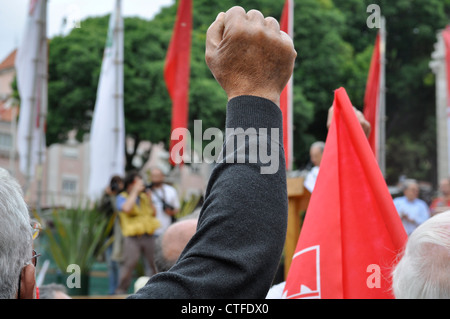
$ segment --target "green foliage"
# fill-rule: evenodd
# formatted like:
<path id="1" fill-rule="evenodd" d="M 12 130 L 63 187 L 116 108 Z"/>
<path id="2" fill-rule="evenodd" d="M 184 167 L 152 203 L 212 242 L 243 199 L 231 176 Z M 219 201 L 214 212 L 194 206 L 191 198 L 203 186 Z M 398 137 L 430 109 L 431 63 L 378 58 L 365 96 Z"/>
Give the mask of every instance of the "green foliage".
<path id="1" fill-rule="evenodd" d="M 201 199 L 201 195 L 192 194 L 189 199 L 183 199 L 181 202 L 180 208 L 178 213 L 174 216 L 178 219 L 182 218 L 194 212 L 194 211 L 198 205 Z"/>
<path id="2" fill-rule="evenodd" d="M 434 76 L 428 64 L 436 41 L 436 32 L 440 29 L 444 28 L 448 21 L 446 14 L 449 10 L 450 6 L 439 0 L 424 1 L 420 0 L 403 0 L 399 1 L 366 1 L 366 3 L 379 3 L 382 13 L 386 18 L 387 34 L 386 63 L 386 113 L 387 117 L 386 128 L 387 145 L 386 160 L 388 182 L 395 184 L 402 173 L 408 177 L 430 181 L 436 186 L 436 164 L 435 86 L 434 81 Z"/>
<path id="3" fill-rule="evenodd" d="M 81 274 L 88 274 L 97 257 L 101 255 L 110 243 L 105 240 L 113 226 L 115 215 L 110 218 L 106 218 L 105 215 L 96 210 L 81 207 L 73 209 L 53 209 L 50 216 L 40 216 L 34 211 L 35 218 L 44 226 L 44 236 L 48 237 L 50 251 L 55 263 L 61 272 L 65 273 L 69 264 L 77 264 L 80 268 Z"/>

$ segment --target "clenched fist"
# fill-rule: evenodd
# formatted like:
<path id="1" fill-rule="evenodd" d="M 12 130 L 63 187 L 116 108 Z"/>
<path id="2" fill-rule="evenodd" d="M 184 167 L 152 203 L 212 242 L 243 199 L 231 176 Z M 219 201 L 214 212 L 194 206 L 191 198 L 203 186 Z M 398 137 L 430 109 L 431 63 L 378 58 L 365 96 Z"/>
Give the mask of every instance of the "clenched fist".
<path id="1" fill-rule="evenodd" d="M 225 13 L 221 12 L 207 30 L 205 60 L 215 78 L 225 91 L 229 99 L 241 95 L 250 95 L 262 97 L 270 100 L 279 105 L 280 94 L 291 76 L 293 70 L 296 53 L 292 40 L 285 32 L 281 31 L 278 22 L 272 17 L 265 18 L 258 10 L 250 10 L 247 14 L 242 7 L 233 7 Z"/>

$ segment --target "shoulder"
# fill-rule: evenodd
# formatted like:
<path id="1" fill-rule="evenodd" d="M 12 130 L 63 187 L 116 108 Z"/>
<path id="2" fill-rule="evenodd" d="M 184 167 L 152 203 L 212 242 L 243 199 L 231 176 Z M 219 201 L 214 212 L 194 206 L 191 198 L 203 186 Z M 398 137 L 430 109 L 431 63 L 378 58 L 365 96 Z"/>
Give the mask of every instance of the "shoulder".
<path id="1" fill-rule="evenodd" d="M 401 203 L 405 201 L 405 197 L 403 196 L 399 197 L 397 197 L 393 199 L 394 203 Z"/>
<path id="2" fill-rule="evenodd" d="M 167 184 L 163 184 L 163 186 L 161 187 L 163 187 L 165 192 L 168 192 L 176 194 L 177 193 L 176 189 L 172 186 Z"/>

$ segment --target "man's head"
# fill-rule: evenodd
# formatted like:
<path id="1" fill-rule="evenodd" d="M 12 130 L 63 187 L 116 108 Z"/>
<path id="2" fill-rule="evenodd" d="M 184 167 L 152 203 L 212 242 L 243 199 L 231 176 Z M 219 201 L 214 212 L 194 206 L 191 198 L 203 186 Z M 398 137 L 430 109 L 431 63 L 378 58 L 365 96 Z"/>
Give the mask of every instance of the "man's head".
<path id="1" fill-rule="evenodd" d="M 67 290 L 65 286 L 64 285 L 52 283 L 53 284 L 47 284 L 39 287 L 39 299 L 71 299 L 71 297 L 67 294 Z"/>
<path id="2" fill-rule="evenodd" d="M 196 231 L 197 225 L 197 218 L 188 219 L 177 222 L 169 226 L 165 232 L 157 240 L 155 250 L 155 264 L 158 272 L 163 272 L 168 270 L 175 264 L 183 250 Z"/>
<path id="3" fill-rule="evenodd" d="M 404 194 L 409 201 L 412 201 L 419 197 L 419 186 L 416 180 L 410 179 L 409 179 L 404 182 L 403 191 Z"/>
<path id="4" fill-rule="evenodd" d="M 408 240 L 404 254 L 400 261 L 396 266 L 393 272 L 393 289 L 395 297 L 401 299 L 435 299 L 439 298 L 450 299 L 450 278 L 449 274 L 450 256 L 450 211 L 446 211 L 430 218 L 413 231 Z"/>
<path id="5" fill-rule="evenodd" d="M 314 166 L 320 166 L 320 164 L 322 157 L 325 145 L 325 143 L 321 141 L 316 141 L 318 142 L 314 142 L 310 147 L 310 159 Z"/>
<path id="6" fill-rule="evenodd" d="M 443 196 L 450 196 L 450 178 L 445 178 L 441 180 L 439 185 L 439 189 Z"/>
<path id="7" fill-rule="evenodd" d="M 151 171 L 151 181 L 154 186 L 157 187 L 161 186 L 164 181 L 165 177 L 163 172 L 159 169 L 157 168 L 153 168 Z"/>
<path id="8" fill-rule="evenodd" d="M 4 169 L 0 167 L 0 299 L 23 298 L 35 298 L 35 269 L 32 263 L 32 230 L 27 206 L 24 200 L 22 191 L 16 180 L 12 178 L 8 172 Z M 17 295 L 20 288 L 20 296 Z"/>

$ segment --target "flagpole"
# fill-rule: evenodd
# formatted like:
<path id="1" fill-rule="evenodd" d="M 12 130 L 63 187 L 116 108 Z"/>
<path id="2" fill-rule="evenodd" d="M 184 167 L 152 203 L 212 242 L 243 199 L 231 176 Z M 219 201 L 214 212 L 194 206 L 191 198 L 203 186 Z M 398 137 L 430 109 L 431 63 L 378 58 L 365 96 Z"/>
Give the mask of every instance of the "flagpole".
<path id="1" fill-rule="evenodd" d="M 38 214 L 40 215 L 41 211 L 42 183 L 43 167 L 43 157 L 45 150 L 45 145 L 43 145 L 45 133 L 45 126 L 47 113 L 48 93 L 48 46 L 46 33 L 47 27 L 47 0 L 43 0 L 43 6 L 41 14 L 43 18 L 42 23 L 42 29 L 40 39 L 41 47 L 41 55 L 40 59 L 41 63 L 41 105 L 39 109 L 39 122 L 38 155 L 37 183 L 37 202 L 36 209 Z"/>
<path id="2" fill-rule="evenodd" d="M 291 77 L 289 81 L 288 99 L 289 103 L 288 116 L 288 131 L 289 137 L 288 141 L 289 153 L 289 161 L 288 166 L 291 171 L 293 168 L 293 155 L 294 157 L 293 150 L 293 75 L 293 71 Z M 294 22 L 294 2 L 295 1 L 291 0 L 289 4 L 289 17 L 288 22 L 289 20 L 288 27 L 289 34 L 292 38 L 292 41 L 294 41 L 294 30 L 293 26 Z"/>
<path id="3" fill-rule="evenodd" d="M 385 132 L 386 122 L 386 114 L 385 94 L 386 90 L 385 83 L 385 69 L 386 61 L 385 57 L 386 45 L 386 36 L 385 17 L 381 17 L 380 22 L 380 78 L 379 101 L 379 150 L 378 154 L 379 158 L 378 160 L 380 169 L 384 177 L 386 176 L 385 150 L 386 140 Z"/>
<path id="4" fill-rule="evenodd" d="M 14 103 L 11 107 L 11 122 L 10 133 L 12 137 L 11 147 L 10 151 L 10 155 L 9 168 L 12 176 L 16 177 L 15 165 L 16 155 L 17 149 L 16 151 L 17 127 L 17 106 L 15 102 Z"/>
<path id="5" fill-rule="evenodd" d="M 120 82 L 119 75 L 120 77 L 120 67 L 123 62 L 120 58 L 119 51 L 120 50 L 119 45 L 121 45 L 120 36 L 121 36 L 122 28 L 120 24 L 121 12 L 121 0 L 116 0 L 116 12 L 114 32 L 115 44 L 114 60 L 115 76 L 115 91 L 114 95 L 115 105 L 115 115 L 113 132 L 114 136 L 114 146 L 115 148 L 114 155 L 112 158 L 112 169 L 115 169 L 117 164 L 116 161 L 117 148 L 119 143 L 119 104 L 122 97 L 119 86 Z"/>
<path id="6" fill-rule="evenodd" d="M 35 123 L 36 115 L 36 106 L 37 100 L 36 96 L 37 86 L 37 79 L 39 70 L 40 60 L 40 56 L 42 41 L 41 41 L 44 28 L 43 27 L 45 21 L 46 4 L 46 0 L 41 4 L 41 8 L 39 20 L 36 21 L 37 27 L 39 31 L 38 40 L 38 44 L 36 48 L 35 56 L 33 60 L 35 72 L 34 73 L 32 89 L 33 88 L 32 94 L 29 98 L 31 106 L 28 133 L 26 137 L 27 143 L 27 159 L 26 180 L 26 184 L 24 188 L 24 192 L 27 198 L 31 182 L 31 169 L 32 155 L 33 127 Z"/>
<path id="7" fill-rule="evenodd" d="M 292 135 L 293 120 L 293 73 L 287 83 L 280 96 L 280 108 L 283 114 L 283 142 L 285 151 L 286 171 L 292 171 L 293 155 L 293 133 Z M 280 20 L 280 29 L 290 36 L 293 41 L 293 20 L 294 0 L 285 0 Z"/>

